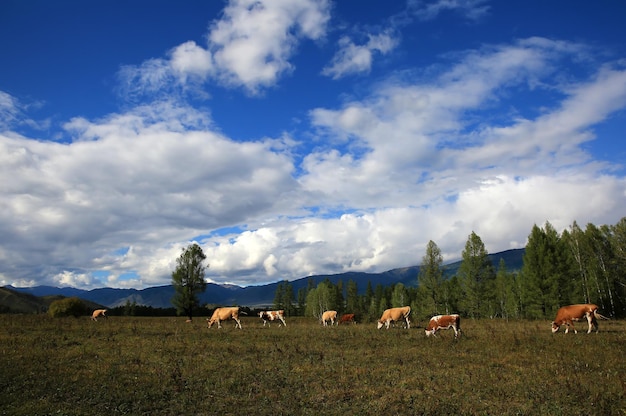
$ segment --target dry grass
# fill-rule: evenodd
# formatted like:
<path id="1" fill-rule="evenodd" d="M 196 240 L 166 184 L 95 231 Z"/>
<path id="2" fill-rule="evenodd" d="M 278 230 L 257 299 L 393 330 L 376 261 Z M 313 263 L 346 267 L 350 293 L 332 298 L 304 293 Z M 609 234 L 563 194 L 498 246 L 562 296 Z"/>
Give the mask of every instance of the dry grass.
<path id="1" fill-rule="evenodd" d="M 186 325 L 183 318 L 149 318 L 115 317 L 93 323 L 87 318 L 52 319 L 45 316 L 0 316 L 0 414 L 5 415 L 286 415 L 404 415 L 408 414 L 505 415 L 626 415 L 626 321 L 602 322 L 600 334 L 550 334 L 549 322 L 485 320 L 463 322 L 464 336 L 456 342 L 451 331 L 444 331 L 435 339 L 424 337 L 423 328 L 376 330 L 374 323 L 325 328 L 306 318 L 289 318 L 287 328 L 263 328 L 260 320 L 250 317 L 242 319 L 244 330 L 235 330 L 229 322 L 222 330 L 208 329 L 203 319 Z"/>

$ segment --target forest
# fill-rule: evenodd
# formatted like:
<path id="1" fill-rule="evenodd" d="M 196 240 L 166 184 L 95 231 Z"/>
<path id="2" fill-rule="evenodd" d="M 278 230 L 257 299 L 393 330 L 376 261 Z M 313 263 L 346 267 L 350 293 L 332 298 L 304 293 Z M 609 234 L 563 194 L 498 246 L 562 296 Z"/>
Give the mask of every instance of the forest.
<path id="1" fill-rule="evenodd" d="M 434 240 L 428 243 L 420 265 L 415 287 L 407 287 L 400 283 L 389 286 L 368 284 L 365 294 L 360 294 L 356 281 L 331 283 L 328 279 L 316 285 L 312 283 L 295 293 L 288 281 L 280 282 L 275 293 L 274 308 L 285 310 L 289 316 L 306 316 L 319 318 L 324 310 L 336 310 L 340 313 L 355 313 L 360 322 L 370 322 L 378 319 L 384 310 L 390 307 L 410 305 L 412 309 L 412 319 L 422 320 L 436 314 L 457 313 L 469 318 L 552 319 L 560 306 L 578 303 L 596 303 L 605 317 L 620 318 L 626 317 L 626 216 L 616 224 L 597 226 L 590 223 L 583 229 L 575 222 L 560 234 L 548 221 L 541 227 L 534 225 L 529 235 L 521 269 L 509 272 L 504 261 L 496 265 L 492 263 L 481 237 L 473 232 L 469 235 L 462 254 L 462 261 L 457 273 L 449 278 L 444 276 L 444 267 L 441 251 Z"/>

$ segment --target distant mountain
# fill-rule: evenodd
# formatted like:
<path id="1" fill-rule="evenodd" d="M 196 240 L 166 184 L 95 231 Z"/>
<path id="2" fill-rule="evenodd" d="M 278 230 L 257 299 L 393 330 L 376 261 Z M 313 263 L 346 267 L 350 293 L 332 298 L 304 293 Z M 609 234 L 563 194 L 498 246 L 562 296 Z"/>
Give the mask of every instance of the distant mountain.
<path id="1" fill-rule="evenodd" d="M 8 285 L 4 288 L 38 297 L 58 295 L 69 297 L 74 296 L 108 307 L 122 306 L 129 302 L 159 308 L 171 308 L 171 300 L 175 292 L 171 285 L 166 285 L 139 290 L 135 289 L 124 289 L 102 288 L 87 291 L 69 287 L 61 288 L 46 286 L 39 286 L 27 288 L 15 288 Z M 299 289 L 307 287 L 310 280 L 315 285 L 327 279 L 335 285 L 341 280 L 345 286 L 351 279 L 356 283 L 360 294 L 364 294 L 369 281 L 374 288 L 378 285 L 386 286 L 401 283 L 408 287 L 416 286 L 420 266 L 411 266 L 377 273 L 350 272 L 328 275 L 318 275 L 301 278 L 290 282 L 296 296 Z M 256 286 L 241 287 L 233 285 L 220 285 L 209 283 L 206 290 L 200 297 L 200 303 L 220 305 L 239 305 L 253 307 L 266 307 L 272 305 L 279 282 Z M 513 272 L 521 269 L 524 249 L 516 249 L 488 255 L 497 269 L 500 259 L 504 259 L 508 272 Z M 449 277 L 454 276 L 458 271 L 461 261 L 444 265 L 444 276 Z M 0 305 L 4 304 L 0 297 Z"/>

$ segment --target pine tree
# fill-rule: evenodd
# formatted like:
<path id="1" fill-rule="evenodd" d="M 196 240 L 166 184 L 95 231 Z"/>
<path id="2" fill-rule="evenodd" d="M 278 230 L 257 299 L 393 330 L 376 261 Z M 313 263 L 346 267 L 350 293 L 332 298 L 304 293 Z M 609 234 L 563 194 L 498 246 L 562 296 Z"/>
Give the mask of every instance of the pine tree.
<path id="1" fill-rule="evenodd" d="M 516 295 L 515 276 L 507 271 L 506 265 L 504 259 L 501 258 L 496 275 L 495 284 L 495 298 L 497 307 L 496 314 L 504 318 L 515 318 L 519 317 L 519 313 L 518 296 Z"/>
<path id="2" fill-rule="evenodd" d="M 495 272 L 487 251 L 480 237 L 473 231 L 469 237 L 462 255 L 463 259 L 458 271 L 462 292 L 461 306 L 466 314 L 471 317 L 490 316 L 495 315 L 494 288 Z"/>
<path id="3" fill-rule="evenodd" d="M 520 278 L 522 279 L 522 305 L 524 316 L 528 318 L 546 318 L 553 317 L 559 307 L 572 303 L 576 279 L 576 273 L 572 266 L 572 261 L 566 244 L 550 223 L 546 222 L 544 231 L 535 225 L 529 237 L 525 252 Z"/>
<path id="4" fill-rule="evenodd" d="M 360 299 L 358 293 L 358 288 L 357 283 L 353 280 L 349 280 L 347 285 L 346 308 L 346 312 L 355 314 L 358 316 L 360 316 L 362 312 L 361 310 Z"/>
<path id="5" fill-rule="evenodd" d="M 441 294 L 443 281 L 443 271 L 442 267 L 443 261 L 443 257 L 438 246 L 432 240 L 427 244 L 426 253 L 422 259 L 419 271 L 418 278 L 419 297 L 421 301 L 420 312 L 416 311 L 421 316 L 433 315 L 441 313 L 442 305 L 442 298 Z"/>

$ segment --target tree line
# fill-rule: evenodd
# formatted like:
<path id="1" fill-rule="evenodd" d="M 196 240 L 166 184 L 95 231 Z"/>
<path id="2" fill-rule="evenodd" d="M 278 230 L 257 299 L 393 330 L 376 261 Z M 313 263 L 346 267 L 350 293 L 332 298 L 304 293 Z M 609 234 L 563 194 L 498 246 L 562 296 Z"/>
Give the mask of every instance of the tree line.
<path id="1" fill-rule="evenodd" d="M 387 286 L 380 284 L 373 288 L 369 281 L 364 294 L 360 294 L 356 281 L 332 283 L 328 278 L 316 285 L 312 280 L 295 294 L 289 281 L 279 282 L 275 293 L 274 308 L 285 310 L 288 315 L 309 316 L 319 318 L 325 310 L 336 310 L 340 313 L 355 313 L 362 322 L 376 321 L 386 308 L 411 305 L 413 319 L 425 319 L 436 314 L 457 313 L 470 318 L 552 319 L 560 306 L 577 303 L 596 303 L 605 316 L 621 318 L 626 316 L 626 216 L 616 224 L 598 226 L 588 223 L 584 230 L 575 222 L 560 235 L 548 221 L 541 227 L 534 225 L 529 235 L 521 270 L 509 271 L 503 259 L 496 265 L 492 264 L 482 239 L 474 231 L 469 235 L 463 251 L 460 267 L 454 276 L 445 279 L 442 252 L 434 241 L 429 241 L 413 288 L 400 283 Z"/>

